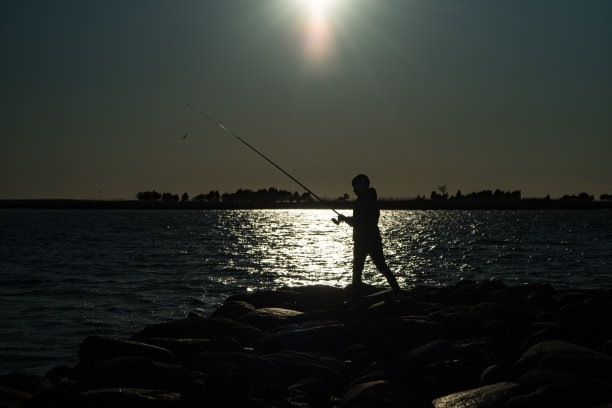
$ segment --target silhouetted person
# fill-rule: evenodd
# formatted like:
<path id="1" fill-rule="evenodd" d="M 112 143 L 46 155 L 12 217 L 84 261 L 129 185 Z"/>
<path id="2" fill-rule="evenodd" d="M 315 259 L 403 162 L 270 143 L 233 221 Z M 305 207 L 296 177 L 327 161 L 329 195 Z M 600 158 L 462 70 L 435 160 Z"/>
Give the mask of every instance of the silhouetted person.
<path id="1" fill-rule="evenodd" d="M 400 289 L 396 279 L 384 259 L 381 236 L 378 226 L 380 211 L 377 200 L 376 190 L 370 186 L 370 181 L 367 176 L 363 174 L 359 174 L 352 181 L 352 185 L 357 196 L 354 207 L 352 217 L 347 217 L 343 215 L 339 215 L 339 221 L 344 221 L 353 227 L 353 238 L 354 242 L 352 287 L 353 291 L 353 297 L 355 298 L 361 295 L 362 275 L 366 258 L 369 254 L 379 272 L 383 274 L 389 283 L 395 295 L 400 294 Z"/>

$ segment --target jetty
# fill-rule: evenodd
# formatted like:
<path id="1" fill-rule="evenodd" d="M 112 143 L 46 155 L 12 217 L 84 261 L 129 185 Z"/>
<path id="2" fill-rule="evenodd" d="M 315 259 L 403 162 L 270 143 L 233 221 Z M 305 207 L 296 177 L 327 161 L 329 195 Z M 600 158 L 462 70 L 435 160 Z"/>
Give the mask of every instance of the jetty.
<path id="1" fill-rule="evenodd" d="M 489 408 L 542 407 L 612 407 L 612 289 L 557 289 L 545 284 L 508 285 L 498 280 L 478 282 L 464 281 L 445 287 L 419 286 L 407 290 L 398 298 L 383 288 L 366 286 L 366 295 L 359 303 L 348 300 L 349 289 L 317 285 L 255 291 L 231 296 L 209 316 L 195 314 L 143 328 L 128 339 L 96 335 L 84 338 L 78 350 L 79 364 L 53 368 L 44 377 L 26 373 L 13 373 L 0 376 L 0 407 L 169 407 L 341 407 Z"/>

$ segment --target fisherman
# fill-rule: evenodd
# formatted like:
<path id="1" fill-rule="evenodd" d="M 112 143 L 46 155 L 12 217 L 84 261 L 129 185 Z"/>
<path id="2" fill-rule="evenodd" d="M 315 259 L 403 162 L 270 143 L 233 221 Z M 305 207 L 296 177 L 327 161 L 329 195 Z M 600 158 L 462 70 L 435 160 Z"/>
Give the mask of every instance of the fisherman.
<path id="1" fill-rule="evenodd" d="M 381 235 L 378 226 L 380 211 L 377 200 L 377 194 L 375 189 L 371 187 L 369 178 L 363 174 L 359 174 L 352 181 L 352 185 L 357 196 L 354 207 L 352 218 L 339 214 L 339 221 L 343 221 L 353 227 L 353 239 L 354 243 L 353 256 L 352 294 L 353 298 L 361 297 L 362 277 L 366 256 L 370 256 L 378 270 L 384 275 L 391 287 L 395 296 L 400 295 L 400 288 L 395 277 L 384 259 Z"/>

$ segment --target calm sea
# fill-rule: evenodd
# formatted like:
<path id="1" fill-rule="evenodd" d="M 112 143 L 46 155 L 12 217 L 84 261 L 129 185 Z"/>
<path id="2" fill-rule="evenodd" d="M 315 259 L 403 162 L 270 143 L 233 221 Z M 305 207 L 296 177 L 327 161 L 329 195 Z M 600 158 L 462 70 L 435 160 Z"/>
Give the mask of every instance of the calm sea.
<path id="1" fill-rule="evenodd" d="M 350 282 L 352 250 L 351 229 L 344 224 L 337 226 L 331 222 L 333 212 L 325 210 L 120 211 L 104 210 L 0 210 L 0 375 L 14 370 L 43 373 L 53 366 L 76 363 L 77 346 L 89 334 L 128 336 L 150 324 L 186 316 L 191 310 L 209 314 L 229 295 L 240 292 L 288 285 L 321 284 L 344 286 Z M 498 277 L 508 284 L 545 282 L 557 287 L 612 287 L 612 210 L 591 211 L 382 211 L 380 223 L 388 262 L 402 286 L 451 284 L 463 279 L 482 280 Z M 364 275 L 366 282 L 383 285 L 385 281 L 368 261 Z"/>

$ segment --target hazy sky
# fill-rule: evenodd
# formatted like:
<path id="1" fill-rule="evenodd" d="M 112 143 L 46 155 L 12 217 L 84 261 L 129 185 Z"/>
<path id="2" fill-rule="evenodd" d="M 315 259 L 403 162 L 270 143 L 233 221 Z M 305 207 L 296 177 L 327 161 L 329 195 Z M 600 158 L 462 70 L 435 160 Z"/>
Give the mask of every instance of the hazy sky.
<path id="1" fill-rule="evenodd" d="M 219 120 L 321 196 L 336 197 L 351 191 L 350 180 L 356 173 L 367 173 L 382 197 L 416 197 L 447 184 L 450 194 L 488 189 L 522 190 L 524 197 L 612 193 L 612 1 L 525 0 L 521 1 L 349 0 L 47 1 L 1 1 L 0 6 L 0 198 L 133 198 L 138 191 L 153 190 L 194 195 L 214 189 L 222 192 L 273 187 L 301 191 L 299 187 L 239 142 L 185 107 L 189 103 Z"/>

